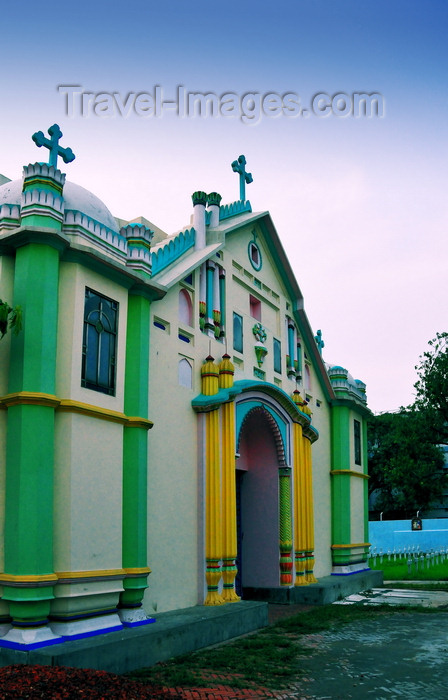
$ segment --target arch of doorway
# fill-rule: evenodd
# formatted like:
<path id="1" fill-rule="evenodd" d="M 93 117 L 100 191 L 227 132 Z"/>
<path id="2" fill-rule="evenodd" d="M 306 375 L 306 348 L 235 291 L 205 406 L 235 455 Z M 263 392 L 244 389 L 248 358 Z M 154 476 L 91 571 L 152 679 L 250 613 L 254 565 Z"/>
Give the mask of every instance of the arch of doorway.
<path id="1" fill-rule="evenodd" d="M 237 433 L 236 452 L 239 453 L 241 437 L 248 422 L 252 418 L 257 415 L 264 418 L 271 428 L 274 439 L 277 455 L 278 467 L 286 466 L 286 458 L 287 454 L 286 447 L 289 442 L 289 433 L 284 431 L 285 425 L 280 423 L 280 416 L 274 416 L 272 410 L 270 410 L 262 403 L 249 401 L 242 403 L 237 403 Z M 238 422 L 238 411 L 239 407 L 245 407 L 244 416 Z"/>

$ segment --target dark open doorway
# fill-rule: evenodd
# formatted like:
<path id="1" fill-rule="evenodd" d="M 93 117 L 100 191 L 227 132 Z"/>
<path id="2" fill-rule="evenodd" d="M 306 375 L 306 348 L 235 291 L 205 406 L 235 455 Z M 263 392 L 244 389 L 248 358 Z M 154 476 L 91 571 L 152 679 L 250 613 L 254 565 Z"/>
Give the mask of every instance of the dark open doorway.
<path id="1" fill-rule="evenodd" d="M 279 586 L 279 545 L 278 460 L 276 442 L 268 412 L 256 408 L 247 415 L 242 427 L 239 442 L 239 455 L 236 474 L 237 528 L 238 547 L 236 588 L 239 596 L 245 588 L 267 588 Z"/>

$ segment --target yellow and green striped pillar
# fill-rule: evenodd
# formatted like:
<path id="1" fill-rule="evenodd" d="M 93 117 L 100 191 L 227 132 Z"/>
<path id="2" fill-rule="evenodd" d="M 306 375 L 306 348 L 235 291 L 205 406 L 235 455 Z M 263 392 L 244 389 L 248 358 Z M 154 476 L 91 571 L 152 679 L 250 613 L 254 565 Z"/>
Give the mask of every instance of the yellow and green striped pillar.
<path id="1" fill-rule="evenodd" d="M 303 449 L 305 469 L 305 480 L 306 502 L 306 536 L 305 559 L 305 576 L 307 583 L 316 583 L 317 581 L 314 575 L 314 519 L 313 495 L 312 474 L 312 463 L 311 442 L 305 435 L 303 438 Z"/>
<path id="2" fill-rule="evenodd" d="M 294 523 L 295 529 L 294 533 L 295 539 L 295 586 L 307 585 L 307 581 L 305 576 L 306 562 L 306 521 L 305 508 L 306 496 L 305 465 L 303 451 L 303 445 L 302 426 L 297 423 L 293 423 L 294 477 Z"/>
<path id="3" fill-rule="evenodd" d="M 314 573 L 314 511 L 311 440 L 305 435 L 301 423 L 293 423 L 294 467 L 294 507 L 295 537 L 295 586 L 301 586 L 317 582 Z M 297 389 L 292 393 L 292 398 L 299 410 L 307 416 L 311 417 L 311 412 Z"/>
<path id="4" fill-rule="evenodd" d="M 222 404 L 222 415 L 222 568 L 223 586 L 222 599 L 226 602 L 235 602 L 241 600 L 235 591 L 235 579 L 237 572 L 236 562 L 237 552 L 236 498 L 235 444 L 235 410 L 234 401 Z M 234 367 L 230 360 L 229 355 L 225 354 L 219 366 L 219 388 L 225 389 L 233 386 L 234 378 Z"/>
<path id="5" fill-rule="evenodd" d="M 207 594 L 204 604 L 210 606 L 223 604 L 224 600 L 218 591 L 221 574 L 220 563 L 222 556 L 221 509 L 220 449 L 219 438 L 219 409 L 213 409 L 205 414 L 206 432 L 206 523 L 205 546 Z M 208 356 L 201 369 L 202 387 L 202 393 L 206 396 L 213 396 L 218 392 L 219 384 L 219 368 L 213 357 Z"/>

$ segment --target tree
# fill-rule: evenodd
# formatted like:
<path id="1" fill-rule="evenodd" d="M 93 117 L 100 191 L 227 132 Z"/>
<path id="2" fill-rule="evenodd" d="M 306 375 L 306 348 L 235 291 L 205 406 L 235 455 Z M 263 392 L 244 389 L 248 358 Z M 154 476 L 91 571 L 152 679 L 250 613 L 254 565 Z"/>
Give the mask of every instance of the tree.
<path id="1" fill-rule="evenodd" d="M 434 442 L 434 425 L 431 413 L 416 410 L 412 407 L 408 409 L 402 409 L 397 413 L 388 413 L 373 417 L 369 425 L 369 493 L 374 494 L 375 510 L 386 512 L 394 512 L 395 516 L 408 517 L 415 515 L 417 510 L 424 510 L 440 495 L 447 477 L 443 470 L 444 460 L 441 450 Z"/>
<path id="2" fill-rule="evenodd" d="M 438 443 L 448 443 L 448 332 L 436 333 L 436 338 L 429 341 L 430 349 L 419 358 L 420 362 L 416 367 L 418 379 L 414 386 L 417 393 L 415 408 L 431 416 L 438 433 Z"/>
<path id="3" fill-rule="evenodd" d="M 407 517 L 428 507 L 441 493 L 448 477 L 443 468 L 444 460 L 439 444 L 448 443 L 448 332 L 440 332 L 429 343 L 429 349 L 421 356 L 416 367 L 418 381 L 414 384 L 416 399 L 414 404 L 395 413 L 382 414 L 371 419 L 369 430 L 369 472 L 371 476 L 369 487 L 370 494 L 375 494 L 375 508 L 385 512 L 393 511 Z"/>
<path id="4" fill-rule="evenodd" d="M 6 302 L 0 299 L 0 341 L 7 332 L 9 322 L 9 328 L 17 335 L 20 331 L 22 327 L 22 310 L 20 306 L 17 306 L 13 308 Z"/>

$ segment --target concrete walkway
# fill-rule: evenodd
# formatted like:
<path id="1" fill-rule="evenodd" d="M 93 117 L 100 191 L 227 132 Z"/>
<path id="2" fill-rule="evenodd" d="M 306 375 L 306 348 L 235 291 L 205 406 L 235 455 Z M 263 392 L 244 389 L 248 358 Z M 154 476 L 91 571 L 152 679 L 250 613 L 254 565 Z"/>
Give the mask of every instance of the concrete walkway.
<path id="1" fill-rule="evenodd" d="M 309 657 L 304 657 L 304 678 L 286 694 L 279 694 L 277 698 L 304 698 L 312 700 L 419 700 L 426 698 L 433 700 L 446 700 L 448 696 L 448 592 L 395 589 L 391 587 L 371 590 L 352 595 L 333 604 L 377 605 L 386 603 L 390 605 L 419 605 L 441 611 L 429 613 L 402 612 L 373 620 L 357 621 L 332 631 L 301 637 L 301 642 L 314 653 Z"/>
<path id="2" fill-rule="evenodd" d="M 304 675 L 286 694 L 278 694 L 276 698 L 306 698 L 312 700 L 423 700 L 446 700 L 448 696 L 448 613 L 398 613 L 373 620 L 358 621 L 343 626 L 338 630 L 301 637 L 301 643 L 314 651 L 310 657 L 304 657 L 303 665 Z"/>
<path id="3" fill-rule="evenodd" d="M 419 605 L 430 608 L 445 608 L 448 610 L 448 591 L 430 591 L 397 589 L 384 587 L 382 588 L 376 588 L 348 596 L 342 600 L 334 603 L 343 605 L 352 604 L 378 605 L 382 604 L 397 605 Z"/>
<path id="4" fill-rule="evenodd" d="M 374 590 L 350 596 L 337 604 L 374 605 L 385 603 L 393 605 L 421 605 L 441 611 L 429 613 L 399 612 L 347 624 L 331 631 L 300 636 L 299 643 L 312 652 L 302 660 L 303 674 L 285 691 L 274 691 L 263 688 L 252 690 L 239 690 L 232 687 L 232 675 L 205 674 L 205 678 L 211 682 L 208 688 L 166 689 L 175 698 L 186 700 L 257 700 L 272 698 L 279 700 L 393 700 L 446 700 L 448 696 L 448 611 L 448 592 L 408 591 L 390 588 Z M 301 605 L 275 605 L 269 604 L 269 623 L 273 624 L 283 617 L 307 611 L 311 606 Z"/>

